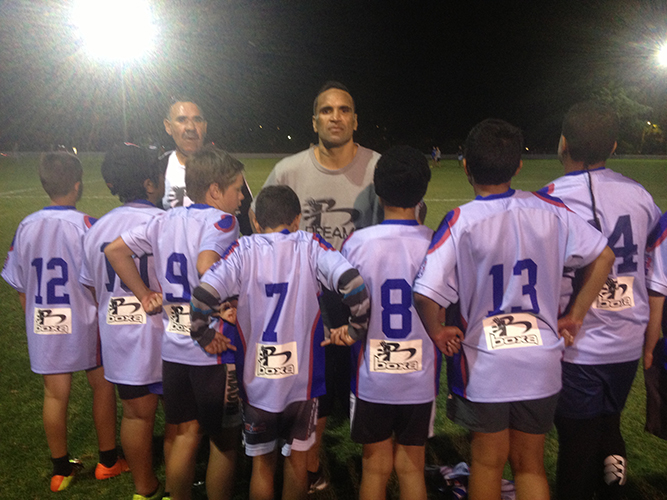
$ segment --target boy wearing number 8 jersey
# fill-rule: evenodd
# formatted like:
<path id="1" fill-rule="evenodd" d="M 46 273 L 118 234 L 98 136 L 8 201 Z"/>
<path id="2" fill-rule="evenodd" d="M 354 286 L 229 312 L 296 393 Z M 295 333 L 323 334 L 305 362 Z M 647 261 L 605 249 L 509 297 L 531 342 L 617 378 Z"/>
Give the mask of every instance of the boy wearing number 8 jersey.
<path id="1" fill-rule="evenodd" d="M 458 350 L 454 331 L 441 325 L 442 309 L 459 302 L 461 319 L 465 332 L 458 355 L 448 360 L 448 380 L 450 387 L 448 416 L 472 431 L 469 497 L 473 500 L 499 498 L 503 468 L 508 458 L 513 471 L 518 498 L 549 499 L 549 489 L 543 464 L 544 435 L 552 426 L 555 406 L 561 386 L 560 362 L 564 347 L 563 337 L 569 341 L 577 332 L 590 305 L 602 286 L 613 261 L 613 253 L 606 245 L 606 239 L 558 200 L 547 195 L 511 189 L 511 178 L 521 169 L 522 135 L 518 129 L 503 121 L 489 119 L 475 126 L 466 139 L 466 155 L 463 166 L 476 195 L 473 201 L 447 214 L 436 232 L 413 287 L 415 306 L 429 334 L 446 355 Z M 585 269 L 583 285 L 568 315 L 557 320 L 561 276 L 564 266 Z"/>
<path id="2" fill-rule="evenodd" d="M 256 200 L 256 228 L 258 233 L 235 242 L 201 280 L 202 284 L 193 292 L 192 321 L 192 337 L 208 348 L 216 344 L 220 335 L 209 327 L 209 319 L 227 298 L 238 296 L 237 321 L 242 354 L 239 366 L 239 380 L 244 393 L 244 431 L 247 454 L 253 457 L 250 499 L 274 498 L 273 482 L 278 447 L 286 457 L 282 499 L 305 498 L 308 488 L 306 464 L 307 451 L 314 444 L 318 397 L 324 393 L 324 334 L 318 299 L 322 285 L 341 294 L 343 302 L 351 308 L 350 331 L 355 338 L 365 336 L 368 318 L 368 297 L 363 280 L 346 259 L 320 236 L 298 230 L 301 213 L 299 198 L 289 186 L 268 186 L 261 191 Z"/>
<path id="3" fill-rule="evenodd" d="M 43 375 L 44 383 L 43 421 L 53 466 L 53 470 L 50 487 L 52 491 L 61 491 L 68 487 L 82 463 L 69 458 L 67 444 L 67 411 L 73 371 L 86 370 L 88 380 L 93 390 L 93 412 L 100 452 L 98 468 L 110 477 L 128 469 L 125 462 L 117 457 L 115 441 L 116 431 L 116 404 L 114 386 L 104 379 L 97 330 L 97 310 L 93 294 L 78 282 L 83 253 L 82 239 L 94 220 L 74 208 L 82 193 L 82 167 L 77 157 L 66 153 L 48 153 L 40 160 L 39 173 L 42 186 L 51 199 L 51 205 L 25 218 L 19 225 L 2 272 L 2 277 L 18 291 L 25 317 L 31 368 L 33 372 Z"/>
<path id="4" fill-rule="evenodd" d="M 559 450 L 557 480 L 558 497 L 565 499 L 591 499 L 596 491 L 605 497 L 617 495 L 626 478 L 625 444 L 620 432 L 620 416 L 633 381 L 641 355 L 649 313 L 647 286 L 645 278 L 645 252 L 648 236 L 660 219 L 661 213 L 648 192 L 639 184 L 605 167 L 606 161 L 615 151 L 619 124 L 615 111 L 606 105 L 590 101 L 577 104 L 570 109 L 564 118 L 558 152 L 566 174 L 546 187 L 545 191 L 558 197 L 572 210 L 587 221 L 607 238 L 616 258 L 614 265 L 603 288 L 584 320 L 580 334 L 565 352 L 563 366 L 563 388 L 556 412 L 556 425 L 559 435 Z M 563 281 L 564 295 L 562 306 L 566 304 L 572 289 L 576 290 L 577 276 L 568 270 Z"/>
<path id="5" fill-rule="evenodd" d="M 106 247 L 105 254 L 119 277 L 142 303 L 147 314 L 158 312 L 162 303 L 164 332 L 162 347 L 164 400 L 166 421 L 177 426 L 176 436 L 166 458 L 166 479 L 172 499 L 190 498 L 197 447 L 202 434 L 207 434 L 211 442 L 206 484 L 208 499 L 230 498 L 232 494 L 237 442 L 240 436 L 240 418 L 232 351 L 215 354 L 206 352 L 190 338 L 189 307 L 191 292 L 199 285 L 199 278 L 240 234 L 234 213 L 242 201 L 243 165 L 225 152 L 211 147 L 205 147 L 186 161 L 186 184 L 189 196 L 196 202 L 188 207 L 177 207 L 153 219 L 146 224 L 127 231 Z M 143 282 L 132 257 L 152 254 L 161 293 L 150 290 Z M 215 325 L 229 336 L 234 334 L 234 326 L 220 322 Z"/>
<path id="6" fill-rule="evenodd" d="M 351 436 L 354 441 L 363 444 L 362 477 L 360 491 L 360 499 L 383 498 L 387 482 L 393 470 L 397 473 L 402 498 L 426 499 L 426 487 L 424 478 L 425 442 L 432 434 L 435 399 L 438 393 L 441 358 L 440 352 L 428 336 L 412 304 L 412 284 L 431 240 L 433 231 L 417 222 L 415 208 L 425 195 L 431 176 L 429 165 L 423 154 L 412 148 L 404 146 L 392 148 L 381 156 L 374 173 L 374 187 L 386 217 L 381 224 L 356 231 L 344 242 L 341 252 L 359 271 L 370 291 L 372 306 L 368 334 L 364 342 L 357 342 L 352 346 L 351 409 Z"/>

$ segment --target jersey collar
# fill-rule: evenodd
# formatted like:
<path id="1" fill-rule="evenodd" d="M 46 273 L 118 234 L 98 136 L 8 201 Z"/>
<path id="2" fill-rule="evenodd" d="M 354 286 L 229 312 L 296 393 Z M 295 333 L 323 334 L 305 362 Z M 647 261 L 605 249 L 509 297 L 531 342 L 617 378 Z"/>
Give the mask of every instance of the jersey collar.
<path id="1" fill-rule="evenodd" d="M 511 197 L 515 193 L 515 189 L 509 188 L 506 192 L 502 193 L 489 195 L 485 197 L 481 196 L 480 195 L 476 196 L 475 200 L 484 201 L 488 201 L 497 199 L 501 199 Z"/>
<path id="2" fill-rule="evenodd" d="M 388 220 L 384 220 L 381 224 L 401 225 L 410 226 L 415 226 L 419 225 L 418 221 L 417 221 L 413 219 L 386 219 Z"/>
<path id="3" fill-rule="evenodd" d="M 127 202 L 126 205 L 134 204 L 138 204 L 147 206 L 152 207 L 156 207 L 156 205 L 155 205 L 149 201 L 144 199 L 136 199 L 129 202 Z"/>
<path id="4" fill-rule="evenodd" d="M 76 207 L 74 206 L 48 206 L 44 207 L 44 210 L 76 210 Z"/>
<path id="5" fill-rule="evenodd" d="M 570 172 L 564 175 L 568 176 L 572 176 L 584 174 L 587 172 L 592 172 L 604 170 L 607 168 L 604 166 L 594 169 L 584 169 L 571 172 Z"/>
<path id="6" fill-rule="evenodd" d="M 188 210 L 191 209 L 204 209 L 215 208 L 207 204 L 197 203 L 196 203 L 186 207 Z"/>

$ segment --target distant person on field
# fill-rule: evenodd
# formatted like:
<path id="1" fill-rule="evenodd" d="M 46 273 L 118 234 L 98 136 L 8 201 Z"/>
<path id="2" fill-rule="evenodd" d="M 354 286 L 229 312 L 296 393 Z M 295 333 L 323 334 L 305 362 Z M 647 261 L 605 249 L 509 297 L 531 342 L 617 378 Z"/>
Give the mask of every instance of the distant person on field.
<path id="1" fill-rule="evenodd" d="M 118 276 L 139 300 L 147 314 L 163 311 L 162 369 L 166 422 L 177 426 L 176 436 L 167 457 L 166 474 L 171 498 L 176 500 L 189 499 L 195 471 L 195 459 L 202 434 L 207 434 L 211 443 L 206 480 L 207 497 L 211 500 L 222 500 L 232 498 L 235 468 L 241 421 L 233 351 L 220 354 L 205 351 L 190 338 L 189 313 L 191 293 L 199 284 L 199 278 L 239 236 L 238 224 L 234 214 L 242 201 L 243 165 L 223 151 L 208 146 L 188 157 L 186 165 L 186 186 L 195 203 L 187 207 L 176 207 L 142 225 L 128 230 L 106 247 L 105 253 Z M 152 254 L 159 286 L 151 289 L 143 281 L 133 258 Z M 237 335 L 234 325 L 220 321 L 215 326 L 233 338 Z"/>
<path id="2" fill-rule="evenodd" d="M 649 306 L 645 273 L 645 251 L 649 234 L 657 224 L 661 214 L 649 193 L 639 184 L 605 167 L 605 162 L 615 151 L 619 125 L 615 111 L 607 105 L 591 101 L 573 105 L 564 118 L 558 150 L 566 175 L 557 179 L 545 188 L 546 192 L 558 197 L 606 238 L 615 255 L 615 262 L 603 288 L 586 317 L 580 333 L 573 345 L 566 349 L 563 361 L 563 388 L 556 412 L 559 446 L 557 485 L 559 499 L 592 499 L 595 494 L 616 497 L 622 494 L 618 488 L 625 484 L 627 476 L 626 449 L 620 430 L 621 413 L 632 385 L 643 350 L 644 336 L 649 316 Z M 561 307 L 565 310 L 569 296 L 577 287 L 580 276 L 568 269 L 564 279 L 564 296 Z"/>
<path id="3" fill-rule="evenodd" d="M 123 407 L 120 433 L 122 446 L 134 480 L 135 494 L 133 500 L 161 499 L 164 490 L 153 472 L 153 431 L 158 398 L 162 393 L 162 369 L 161 350 L 163 330 L 162 318 L 157 315 L 147 315 L 140 302 L 117 276 L 104 255 L 105 247 L 127 230 L 145 223 L 164 212 L 158 208 L 164 192 L 164 173 L 153 156 L 148 151 L 131 144 L 126 143 L 114 147 L 105 156 L 101 169 L 103 177 L 112 194 L 117 195 L 123 205 L 108 212 L 83 237 L 84 252 L 80 282 L 94 291 L 99 306 L 98 323 L 103 358 L 105 362 L 105 378 L 116 385 Z M 146 285 L 155 289 L 159 288 L 152 254 L 135 259 L 136 266 Z M 169 449 L 174 437 L 175 427 L 166 423 L 165 450 Z"/>
<path id="4" fill-rule="evenodd" d="M 307 452 L 314 443 L 318 398 L 324 391 L 324 331 L 317 298 L 322 284 L 337 293 L 351 312 L 348 318 L 352 338 L 363 337 L 366 332 L 369 302 L 364 283 L 357 270 L 320 236 L 297 230 L 301 219 L 301 206 L 297 196 L 289 186 L 268 186 L 260 192 L 256 201 L 256 225 L 258 233 L 235 242 L 220 260 L 202 278 L 201 286 L 194 290 L 191 311 L 192 337 L 208 349 L 220 341 L 223 348 L 228 342 L 209 326 L 210 317 L 229 299 L 238 297 L 237 317 L 242 353 L 239 385 L 244 391 L 244 421 L 246 453 L 254 458 L 249 497 L 254 500 L 274 498 L 274 477 L 278 449 L 285 456 L 283 500 L 306 498 L 309 487 L 307 468 Z"/>
<path id="5" fill-rule="evenodd" d="M 435 399 L 438 394 L 441 354 L 428 335 L 412 304 L 412 285 L 434 233 L 427 227 L 419 224 L 416 210 L 426 192 L 431 174 L 425 155 L 415 149 L 405 146 L 390 149 L 379 159 L 374 176 L 374 185 L 386 218 L 381 224 L 355 231 L 345 242 L 341 252 L 359 271 L 370 291 L 372 307 L 368 333 L 365 340 L 353 344 L 351 435 L 355 442 L 363 444 L 362 475 L 359 499 L 385 499 L 386 485 L 393 470 L 397 472 L 401 498 L 426 499 L 427 495 L 424 475 L 426 439 L 433 434 L 433 417 L 435 413 Z"/>
<path id="6" fill-rule="evenodd" d="M 503 469 L 508 459 L 512 468 L 518 497 L 539 500 L 550 498 L 543 462 L 545 434 L 550 430 L 561 385 L 561 362 L 565 341 L 571 342 L 606 278 L 614 258 L 603 236 L 558 200 L 545 194 L 511 189 L 511 179 L 521 169 L 522 137 L 520 130 L 501 120 L 488 119 L 476 125 L 468 135 L 463 166 L 476 195 L 476 199 L 448 213 L 437 230 L 413 287 L 415 306 L 430 336 L 448 359 L 448 417 L 472 431 L 469 494 L 471 500 L 499 499 Z M 557 319 L 561 275 L 565 266 L 585 269 L 583 282 L 570 313 Z M 461 322 L 466 326 L 459 348 L 459 335 L 456 328 L 442 326 L 443 309 L 457 303 L 460 307 Z"/>
<path id="7" fill-rule="evenodd" d="M 81 162 L 74 155 L 58 152 L 45 154 L 40 160 L 39 173 L 42 186 L 51 200 L 50 205 L 24 219 L 17 229 L 2 272 L 2 277 L 18 291 L 20 302 L 24 310 L 29 353 L 32 371 L 43 376 L 44 384 L 43 421 L 53 467 L 50 488 L 55 492 L 64 490 L 69 486 L 76 472 L 82 468 L 81 461 L 69 457 L 67 441 L 67 411 L 73 372 L 85 370 L 89 383 L 93 390 L 93 417 L 98 437 L 99 459 L 95 472 L 97 480 L 113 477 L 128 470 L 125 460 L 118 457 L 116 446 L 116 403 L 114 386 L 105 379 L 100 360 L 100 349 L 97 331 L 97 308 L 93 294 L 78 282 L 83 254 L 82 239 L 95 220 L 75 209 L 83 190 Z"/>

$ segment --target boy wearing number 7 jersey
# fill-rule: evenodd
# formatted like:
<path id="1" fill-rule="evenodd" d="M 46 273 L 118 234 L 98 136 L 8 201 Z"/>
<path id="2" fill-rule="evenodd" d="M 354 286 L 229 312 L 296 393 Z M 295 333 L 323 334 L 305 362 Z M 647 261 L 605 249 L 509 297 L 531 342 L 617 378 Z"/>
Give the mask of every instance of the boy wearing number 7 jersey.
<path id="1" fill-rule="evenodd" d="M 105 254 L 118 275 L 140 301 L 147 313 L 159 312 L 161 303 L 164 310 L 163 321 L 165 331 L 162 344 L 163 384 L 166 423 L 177 425 L 176 435 L 166 458 L 166 478 L 172 499 L 190 499 L 196 453 L 202 433 L 208 435 L 211 442 L 206 484 L 209 499 L 230 498 L 232 494 L 237 442 L 240 436 L 240 417 L 232 351 L 214 354 L 205 351 L 190 338 L 189 309 L 191 293 L 199 284 L 199 278 L 240 234 L 234 213 L 242 201 L 243 165 L 225 152 L 211 147 L 207 147 L 188 158 L 186 165 L 186 184 L 189 196 L 196 202 L 191 206 L 175 208 L 141 226 L 136 227 L 124 233 L 106 247 Z M 140 257 L 152 253 L 161 293 L 149 289 L 142 280 L 132 256 Z M 220 322 L 215 326 L 228 332 L 234 330 L 233 326 Z"/>
<path id="2" fill-rule="evenodd" d="M 416 308 L 428 332 L 443 352 L 452 352 L 451 335 L 440 323 L 441 308 L 460 302 L 461 322 L 465 328 L 461 353 L 448 360 L 448 381 L 450 388 L 448 415 L 456 422 L 472 431 L 469 497 L 473 500 L 499 498 L 503 468 L 509 458 L 519 498 L 549 499 L 549 489 L 543 464 L 544 435 L 552 426 L 555 407 L 561 386 L 561 361 L 565 340 L 570 341 L 580 326 L 588 309 L 604 283 L 613 262 L 613 254 L 603 236 L 558 200 L 547 195 L 511 189 L 511 178 L 521 169 L 522 135 L 520 130 L 501 120 L 488 119 L 476 125 L 466 139 L 466 155 L 463 166 L 476 195 L 474 200 L 447 213 L 436 232 L 413 287 Z M 569 313 L 559 320 L 557 316 L 562 271 L 565 267 L 584 268 L 583 285 Z"/>
<path id="3" fill-rule="evenodd" d="M 359 274 L 342 255 L 318 235 L 298 230 L 302 207 L 297 196 L 289 186 L 268 186 L 256 198 L 256 223 L 259 234 L 243 238 L 231 246 L 222 258 L 202 277 L 201 284 L 192 295 L 192 336 L 203 346 L 216 345 L 220 334 L 209 328 L 209 319 L 227 298 L 238 296 L 237 322 L 242 351 L 239 367 L 239 381 L 244 393 L 244 421 L 246 453 L 253 457 L 250 499 L 274 499 L 273 481 L 278 447 L 286 457 L 282 499 L 306 498 L 308 486 L 306 463 L 307 452 L 314 442 L 317 411 L 317 397 L 324 393 L 324 336 L 318 299 L 321 284 L 340 293 L 351 310 L 350 333 L 360 338 L 366 334 L 369 301 L 364 283 Z"/>
<path id="4" fill-rule="evenodd" d="M 100 356 L 97 328 L 97 309 L 93 294 L 78 282 L 83 253 L 82 239 L 94 220 L 74 208 L 82 193 L 82 167 L 77 157 L 66 153 L 48 153 L 41 158 L 39 169 L 41 184 L 51 200 L 51 205 L 23 219 L 17 230 L 1 276 L 18 291 L 25 318 L 31 367 L 33 372 L 44 375 L 44 398 L 43 413 L 44 427 L 53 465 L 50 487 L 52 491 L 62 491 L 70 485 L 76 471 L 81 468 L 81 462 L 69 458 L 67 443 L 67 412 L 73 371 L 85 370 L 93 392 L 93 416 L 97 432 L 101 463 L 96 467 L 109 478 L 128 469 L 124 460 L 117 457 L 115 441 L 116 431 L 116 404 L 114 386 L 105 379 Z"/>

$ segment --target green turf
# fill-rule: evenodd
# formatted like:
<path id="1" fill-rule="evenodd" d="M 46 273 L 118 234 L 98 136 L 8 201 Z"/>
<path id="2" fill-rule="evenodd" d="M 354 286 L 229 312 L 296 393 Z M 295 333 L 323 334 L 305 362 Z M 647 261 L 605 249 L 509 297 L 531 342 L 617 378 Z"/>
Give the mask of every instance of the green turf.
<path id="1" fill-rule="evenodd" d="M 40 499 L 53 496 L 48 490 L 50 463 L 41 420 L 42 378 L 30 372 L 22 313 L 14 290 L 0 279 L 0 338 L 4 346 L 0 352 L 0 499 Z M 644 432 L 645 395 L 641 370 L 633 387 L 623 418 L 623 431 L 628 445 L 629 477 L 627 492 L 629 499 L 667 499 L 667 479 L 664 473 L 664 461 L 667 454 L 667 443 Z M 97 458 L 96 441 L 90 413 L 91 395 L 83 374 L 76 374 L 74 381 L 69 416 L 69 446 L 72 454 L 83 459 L 87 468 L 77 482 L 57 497 L 64 499 L 108 499 L 131 498 L 132 482 L 129 475 L 103 482 L 94 481 L 93 471 Z M 15 229 L 22 218 L 49 203 L 41 188 L 37 175 L 38 155 L 23 155 L 20 159 L 0 158 L 0 250 L 8 249 Z M 347 499 L 356 496 L 361 473 L 360 447 L 350 442 L 348 423 L 340 417 L 334 417 L 324 439 L 324 462 L 333 480 L 333 487 L 314 495 L 314 499 Z M 428 207 L 427 224 L 434 229 L 447 211 L 473 198 L 473 192 L 456 161 L 443 161 L 433 171 L 433 178 L 426 196 Z M 469 460 L 469 447 L 465 431 L 447 420 L 444 414 L 445 400 L 443 396 L 437 401 L 436 435 L 427 448 L 428 463 L 451 464 Z M 644 184 L 662 210 L 667 210 L 667 163 L 663 160 L 619 160 L 610 161 L 609 166 Z M 109 193 L 99 173 L 100 154 L 81 155 L 84 166 L 84 196 L 77 208 L 97 218 L 119 204 Z M 556 160 L 525 160 L 523 169 L 514 181 L 515 188 L 531 190 L 538 189 L 563 173 Z M 253 193 L 257 193 L 276 160 L 245 159 L 246 174 Z M 553 432 L 547 436 L 545 460 L 550 482 L 554 480 L 557 443 Z M 250 465 L 246 459 L 239 466 L 236 499 L 246 498 Z M 158 462 L 158 474 L 164 478 L 164 464 Z M 391 494 L 397 499 L 396 482 L 392 481 Z M 162 418 L 160 414 L 156 435 L 162 432 Z M 195 498 L 204 498 L 202 489 L 198 488 Z M 202 475 L 203 461 L 198 468 L 198 474 Z"/>

